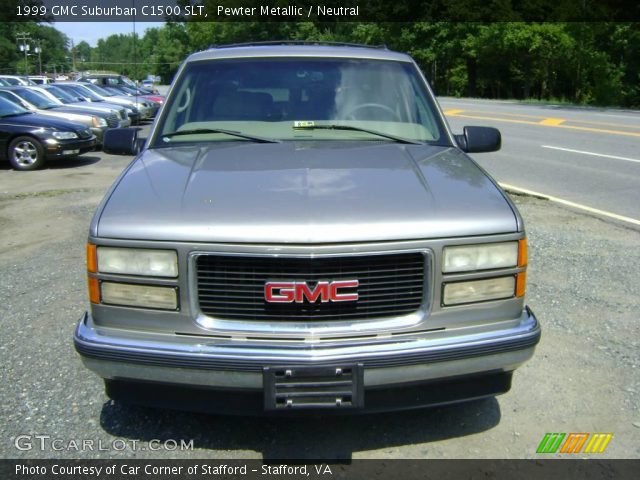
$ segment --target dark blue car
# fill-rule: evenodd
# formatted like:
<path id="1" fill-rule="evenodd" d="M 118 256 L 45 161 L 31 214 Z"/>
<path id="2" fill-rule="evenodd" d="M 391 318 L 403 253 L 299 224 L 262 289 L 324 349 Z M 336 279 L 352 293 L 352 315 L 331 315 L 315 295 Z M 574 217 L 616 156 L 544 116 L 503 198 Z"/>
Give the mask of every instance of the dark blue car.
<path id="1" fill-rule="evenodd" d="M 0 158 L 9 160 L 15 170 L 34 170 L 40 168 L 49 160 L 54 158 L 73 157 L 94 149 L 96 142 L 96 138 L 88 127 L 67 121 L 33 113 L 7 100 L 0 98 Z"/>

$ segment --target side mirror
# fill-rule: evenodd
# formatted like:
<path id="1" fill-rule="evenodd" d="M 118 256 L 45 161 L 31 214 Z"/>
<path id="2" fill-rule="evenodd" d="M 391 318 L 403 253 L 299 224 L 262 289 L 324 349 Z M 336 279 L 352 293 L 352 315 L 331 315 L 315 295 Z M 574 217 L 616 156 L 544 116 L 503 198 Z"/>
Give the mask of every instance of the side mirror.
<path id="1" fill-rule="evenodd" d="M 501 135 L 498 129 L 492 127 L 466 126 L 463 129 L 463 135 L 456 135 L 457 140 L 463 150 L 468 153 L 476 153 L 491 152 L 499 150 L 501 147 Z"/>
<path id="2" fill-rule="evenodd" d="M 125 155 L 137 155 L 141 150 L 144 143 L 144 139 L 138 139 L 138 132 L 141 128 L 113 128 L 105 131 L 103 142 L 103 151 L 108 154 Z"/>

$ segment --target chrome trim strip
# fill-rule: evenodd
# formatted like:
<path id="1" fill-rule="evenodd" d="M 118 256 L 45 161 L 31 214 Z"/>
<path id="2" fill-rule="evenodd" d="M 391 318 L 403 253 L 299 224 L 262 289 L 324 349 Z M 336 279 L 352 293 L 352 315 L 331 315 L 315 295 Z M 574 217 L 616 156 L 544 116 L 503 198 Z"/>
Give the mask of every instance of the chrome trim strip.
<path id="1" fill-rule="evenodd" d="M 330 365 L 347 362 L 362 362 L 366 368 L 398 367 L 474 358 L 520 350 L 532 349 L 539 341 L 541 333 L 539 324 L 531 311 L 526 308 L 517 326 L 490 332 L 460 334 L 441 338 L 432 338 L 428 333 L 408 339 L 391 339 L 371 343 L 321 347 L 317 345 L 289 348 L 285 345 L 254 345 L 244 342 L 217 342 L 210 339 L 191 339 L 176 341 L 176 337 L 140 333 L 135 337 L 114 336 L 118 330 L 108 332 L 93 325 L 88 313 L 80 320 L 74 335 L 74 343 L 77 351 L 84 357 L 103 361 L 122 362 L 123 366 L 133 364 L 177 368 L 258 372 L 265 366 L 278 364 L 305 365 Z"/>

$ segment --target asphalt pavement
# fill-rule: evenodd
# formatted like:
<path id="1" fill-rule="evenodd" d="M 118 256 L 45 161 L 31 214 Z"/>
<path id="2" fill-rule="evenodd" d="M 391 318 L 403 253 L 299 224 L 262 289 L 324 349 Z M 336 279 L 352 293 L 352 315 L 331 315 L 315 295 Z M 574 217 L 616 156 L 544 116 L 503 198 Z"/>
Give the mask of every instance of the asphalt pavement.
<path id="1" fill-rule="evenodd" d="M 640 111 L 543 104 L 529 104 L 510 101 L 494 101 L 443 97 L 438 99 L 454 133 L 462 133 L 464 125 L 482 125 L 497 127 L 502 133 L 503 145 L 499 152 L 471 155 L 501 183 L 559 198 L 579 205 L 630 218 L 640 223 Z"/>

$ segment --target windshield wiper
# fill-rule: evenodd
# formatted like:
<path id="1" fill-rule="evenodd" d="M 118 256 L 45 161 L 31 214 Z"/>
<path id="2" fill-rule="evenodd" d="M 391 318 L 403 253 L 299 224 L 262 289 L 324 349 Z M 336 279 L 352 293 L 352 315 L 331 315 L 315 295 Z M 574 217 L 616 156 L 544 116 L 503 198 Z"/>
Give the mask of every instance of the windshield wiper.
<path id="1" fill-rule="evenodd" d="M 213 129 L 203 128 L 201 129 L 192 129 L 172 132 L 160 135 L 163 138 L 169 138 L 174 136 L 191 135 L 196 134 L 219 133 L 225 134 L 253 141 L 259 143 L 281 143 L 280 141 L 273 139 L 257 136 L 245 134 L 241 132 L 223 129 Z"/>
<path id="2" fill-rule="evenodd" d="M 367 133 L 389 139 L 399 143 L 419 145 L 423 143 L 417 141 L 411 140 L 386 133 L 359 127 L 336 124 L 320 124 L 320 125 L 308 122 L 294 122 L 294 130 L 334 130 L 355 131 Z"/>

